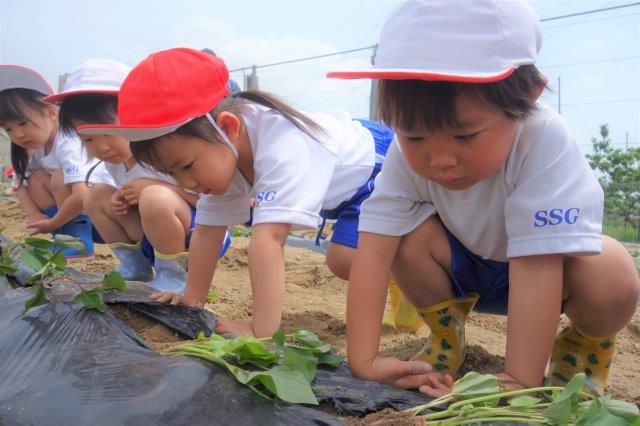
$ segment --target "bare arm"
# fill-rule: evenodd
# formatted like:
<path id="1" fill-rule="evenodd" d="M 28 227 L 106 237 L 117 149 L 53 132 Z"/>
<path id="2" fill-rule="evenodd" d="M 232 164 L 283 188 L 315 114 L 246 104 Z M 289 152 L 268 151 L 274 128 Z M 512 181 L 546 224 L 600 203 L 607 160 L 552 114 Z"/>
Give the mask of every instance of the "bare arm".
<path id="1" fill-rule="evenodd" d="M 542 380 L 547 362 L 551 352 L 559 321 L 561 306 L 563 279 L 563 260 L 561 254 L 511 258 L 509 266 L 509 298 L 507 339 L 505 372 L 527 387 L 539 386 Z"/>
<path id="2" fill-rule="evenodd" d="M 57 228 L 67 223 L 83 211 L 83 200 L 86 190 L 86 186 L 84 182 L 75 182 L 68 185 L 70 186 L 71 193 L 59 207 L 56 215 L 51 218 L 51 225 L 53 228 Z"/>
<path id="3" fill-rule="evenodd" d="M 416 361 L 401 361 L 397 359 L 378 356 L 382 320 L 386 299 L 390 271 L 401 237 L 392 237 L 363 232 L 359 235 L 359 247 L 351 271 L 348 289 L 347 312 L 348 359 L 351 370 L 355 376 L 404 388 L 418 388 L 421 384 L 429 383 L 431 368 L 427 363 Z"/>
<path id="4" fill-rule="evenodd" d="M 258 337 L 270 336 L 278 330 L 281 320 L 285 281 L 284 258 L 284 243 L 291 227 L 291 224 L 273 223 L 264 223 L 253 226 L 253 233 L 249 248 L 249 267 L 253 300 L 253 308 L 251 326 L 254 335 Z"/>
<path id="5" fill-rule="evenodd" d="M 202 307 L 207 296 L 217 266 L 218 258 L 217 254 L 224 240 L 227 228 L 223 226 L 214 226 L 196 225 L 190 241 L 189 254 L 189 263 L 187 283 L 184 294 L 187 304 L 193 304 L 189 302 L 197 301 L 196 306 Z"/>
<path id="6" fill-rule="evenodd" d="M 17 194 L 18 198 L 20 202 L 24 212 L 30 221 L 34 221 L 40 219 L 45 218 L 40 209 L 37 205 L 33 199 L 30 194 L 27 186 L 23 185 L 19 190 Z"/>

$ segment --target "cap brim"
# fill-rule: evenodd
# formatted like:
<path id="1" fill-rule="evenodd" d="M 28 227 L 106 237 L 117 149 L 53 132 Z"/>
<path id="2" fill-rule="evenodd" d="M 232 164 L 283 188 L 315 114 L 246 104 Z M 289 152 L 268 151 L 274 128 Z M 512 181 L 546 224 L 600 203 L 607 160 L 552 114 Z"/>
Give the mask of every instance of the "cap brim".
<path id="1" fill-rule="evenodd" d="M 0 65 L 0 91 L 11 89 L 29 89 L 34 90 L 46 96 L 55 93 L 44 77 L 34 70 L 29 68 L 16 65 Z"/>
<path id="2" fill-rule="evenodd" d="M 86 89 L 84 90 L 77 90 L 62 92 L 45 97 L 43 101 L 51 103 L 56 103 L 61 102 L 65 98 L 69 96 L 83 94 L 98 94 L 113 95 L 117 96 L 120 90 L 97 90 Z"/>
<path id="3" fill-rule="evenodd" d="M 76 132 L 81 135 L 112 135 L 119 136 L 131 142 L 152 139 L 165 135 L 172 132 L 193 119 L 174 124 L 155 127 L 135 125 L 82 125 L 77 128 Z"/>
<path id="4" fill-rule="evenodd" d="M 397 69 L 373 69 L 373 68 L 353 70 L 333 71 L 326 74 L 327 78 L 354 79 L 374 79 L 397 80 L 414 80 L 437 81 L 472 83 L 488 83 L 502 80 L 512 74 L 517 68 L 513 67 L 496 73 L 476 74 L 453 73 L 431 72 L 423 70 Z"/>

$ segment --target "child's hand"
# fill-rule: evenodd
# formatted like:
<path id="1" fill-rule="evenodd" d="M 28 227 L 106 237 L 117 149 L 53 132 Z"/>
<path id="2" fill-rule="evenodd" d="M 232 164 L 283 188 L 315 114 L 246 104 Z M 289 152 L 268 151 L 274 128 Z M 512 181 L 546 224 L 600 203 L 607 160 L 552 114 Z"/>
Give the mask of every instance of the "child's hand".
<path id="1" fill-rule="evenodd" d="M 152 293 L 149 297 L 153 300 L 157 302 L 164 303 L 168 303 L 172 305 L 184 305 L 189 307 L 202 309 L 204 305 L 204 301 L 193 298 L 187 297 L 182 294 L 169 292 L 159 292 L 157 293 Z"/>
<path id="2" fill-rule="evenodd" d="M 434 376 L 441 376 L 440 374 L 432 372 L 431 366 L 427 363 L 420 361 L 403 361 L 389 357 L 376 357 L 373 361 L 366 369 L 366 378 L 377 382 L 405 389 L 414 389 L 419 388 L 423 385 L 432 383 Z"/>
<path id="3" fill-rule="evenodd" d="M 110 200 L 113 209 L 116 215 L 123 216 L 127 214 L 129 206 L 124 197 L 124 193 L 123 193 L 122 189 L 119 189 L 113 193 Z"/>
<path id="4" fill-rule="evenodd" d="M 238 336 L 243 336 L 247 335 L 254 336 L 254 332 L 250 321 L 241 321 L 225 318 L 219 318 L 217 323 L 215 327 L 215 332 L 219 334 L 228 333 Z"/>
<path id="5" fill-rule="evenodd" d="M 58 227 L 52 222 L 52 220 L 47 217 L 46 219 L 41 219 L 27 224 L 27 229 L 30 235 L 51 233 Z"/>
<path id="6" fill-rule="evenodd" d="M 39 212 L 35 212 L 37 213 L 29 214 L 27 218 L 27 222 L 28 224 L 38 222 L 40 221 L 49 219 L 49 217 L 43 213 Z"/>
<path id="7" fill-rule="evenodd" d="M 419 387 L 419 391 L 433 398 L 437 398 L 451 393 L 454 382 L 452 376 L 448 375 L 444 375 L 437 373 L 431 373 L 428 378 L 428 383 L 425 384 Z"/>
<path id="8" fill-rule="evenodd" d="M 158 182 L 151 179 L 135 179 L 135 180 L 128 182 L 123 185 L 121 189 L 124 195 L 124 198 L 129 205 L 137 205 L 139 202 L 141 191 L 146 187 L 154 184 L 158 184 Z"/>

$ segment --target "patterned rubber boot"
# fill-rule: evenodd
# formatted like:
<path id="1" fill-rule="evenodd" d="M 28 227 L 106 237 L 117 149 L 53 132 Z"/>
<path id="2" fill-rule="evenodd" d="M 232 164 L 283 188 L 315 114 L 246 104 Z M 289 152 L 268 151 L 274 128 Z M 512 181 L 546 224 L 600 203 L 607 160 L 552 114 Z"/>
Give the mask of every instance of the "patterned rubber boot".
<path id="1" fill-rule="evenodd" d="M 604 395 L 604 388 L 607 382 L 611 363 L 615 348 L 616 336 L 605 338 L 597 338 L 590 336 L 573 325 L 569 325 L 562 330 L 556 338 L 549 366 L 549 381 L 551 385 L 564 386 L 575 374 L 584 372 L 587 377 L 587 391 L 600 395 Z"/>
<path id="2" fill-rule="evenodd" d="M 94 252 L 93 231 L 93 226 L 89 216 L 86 214 L 82 213 L 59 228 L 54 234 L 62 234 L 69 235 L 78 239 L 84 244 L 86 253 L 83 253 L 82 251 L 69 248 L 63 249 L 63 254 L 65 258 L 76 258 L 80 257 L 93 256 Z"/>
<path id="3" fill-rule="evenodd" d="M 114 269 L 121 274 L 124 280 L 129 281 L 137 281 L 148 282 L 153 279 L 153 270 L 148 259 L 143 253 L 141 249 L 141 242 L 135 244 L 119 243 L 113 243 L 109 245 L 113 253 L 119 261 L 119 265 Z"/>
<path id="4" fill-rule="evenodd" d="M 179 293 L 183 293 L 186 285 L 188 260 L 188 252 L 182 252 L 166 255 L 154 250 L 155 256 L 155 268 L 156 276 L 150 283 L 151 286 L 160 291 Z"/>
<path id="5" fill-rule="evenodd" d="M 413 332 L 416 332 L 427 325 L 422 320 L 416 309 L 407 299 L 402 292 L 396 281 L 391 278 L 389 282 L 388 295 L 390 302 L 390 309 L 382 322 L 395 328 Z"/>
<path id="6" fill-rule="evenodd" d="M 429 326 L 431 333 L 422 350 L 413 359 L 427 362 L 432 365 L 434 371 L 444 374 L 450 374 L 455 378 L 465 356 L 466 351 L 465 324 L 469 313 L 479 298 L 478 293 L 470 293 L 468 297 L 450 299 L 427 308 L 422 308 L 417 310 L 425 323 Z"/>

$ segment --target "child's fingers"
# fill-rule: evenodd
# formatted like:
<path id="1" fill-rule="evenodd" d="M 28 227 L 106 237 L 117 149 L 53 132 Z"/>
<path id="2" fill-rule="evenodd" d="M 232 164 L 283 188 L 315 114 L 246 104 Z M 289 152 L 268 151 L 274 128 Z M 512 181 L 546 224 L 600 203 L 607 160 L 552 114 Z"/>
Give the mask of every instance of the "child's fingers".
<path id="1" fill-rule="evenodd" d="M 174 293 L 168 292 L 163 292 L 159 293 L 154 293 L 150 295 L 151 299 L 161 303 L 167 303 L 171 301 L 175 295 Z"/>

